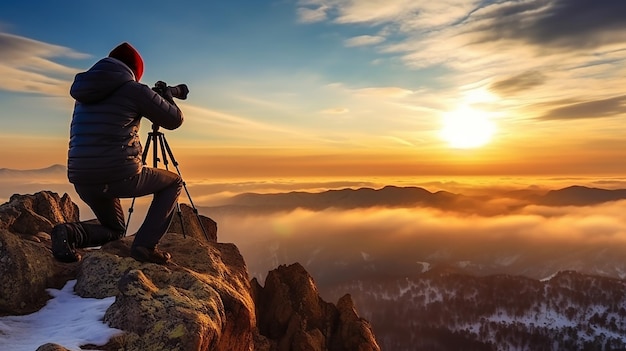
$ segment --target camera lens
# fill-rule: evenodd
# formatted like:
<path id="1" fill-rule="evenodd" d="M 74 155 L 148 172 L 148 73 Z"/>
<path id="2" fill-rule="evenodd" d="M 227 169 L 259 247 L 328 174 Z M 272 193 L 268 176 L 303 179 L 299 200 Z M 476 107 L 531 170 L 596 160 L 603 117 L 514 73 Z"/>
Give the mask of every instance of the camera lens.
<path id="1" fill-rule="evenodd" d="M 186 99 L 189 91 L 186 85 L 184 84 L 180 84 L 178 85 L 173 87 L 169 87 L 171 93 L 173 97 L 183 100 Z"/>

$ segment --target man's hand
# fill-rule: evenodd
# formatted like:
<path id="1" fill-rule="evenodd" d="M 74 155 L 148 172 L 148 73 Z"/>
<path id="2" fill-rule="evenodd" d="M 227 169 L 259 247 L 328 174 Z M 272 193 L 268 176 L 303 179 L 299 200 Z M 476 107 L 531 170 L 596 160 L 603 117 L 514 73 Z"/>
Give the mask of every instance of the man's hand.
<path id="1" fill-rule="evenodd" d="M 158 81 L 152 89 L 152 90 L 156 92 L 167 101 L 173 104 L 174 104 L 173 96 L 169 86 L 168 88 L 166 83 L 162 81 Z"/>

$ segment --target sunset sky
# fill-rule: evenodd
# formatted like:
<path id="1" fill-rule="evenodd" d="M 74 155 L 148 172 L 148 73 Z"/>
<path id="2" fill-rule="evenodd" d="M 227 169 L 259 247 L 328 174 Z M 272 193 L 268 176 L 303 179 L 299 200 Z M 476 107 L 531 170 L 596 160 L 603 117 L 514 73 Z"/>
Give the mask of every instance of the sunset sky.
<path id="1" fill-rule="evenodd" d="M 218 178 L 325 176 L 515 175 L 553 175 L 618 176 L 626 173 L 626 0 L 526 0 L 516 1 L 428 0 L 377 0 L 159 1 L 146 2 L 12 2 L 0 4 L 0 148 L 0 168 L 30 169 L 65 163 L 73 100 L 67 94 L 75 73 L 86 70 L 122 41 L 128 41 L 140 51 L 147 66 L 141 82 L 151 86 L 158 80 L 189 85 L 189 99 L 178 102 L 187 119 L 181 128 L 165 134 L 185 172 L 194 176 Z M 147 137 L 149 121 L 142 123 Z"/>
<path id="2" fill-rule="evenodd" d="M 88 69 L 122 42 L 129 42 L 141 53 L 146 66 L 141 82 L 150 86 L 161 79 L 171 85 L 186 83 L 190 90 L 188 100 L 176 100 L 186 118 L 180 129 L 164 131 L 189 188 L 178 201 L 199 205 L 200 213 L 219 223 L 219 242 L 236 243 L 252 276 L 260 279 L 279 264 L 303 263 L 317 281 L 352 281 L 351 267 L 384 267 L 375 274 L 441 262 L 468 270 L 546 278 L 561 270 L 587 271 L 626 279 L 626 200 L 583 206 L 553 206 L 541 201 L 549 191 L 577 185 L 609 189 L 626 189 L 626 0 L 286 0 L 94 1 L 62 0 L 58 1 L 6 1 L 0 4 L 0 203 L 10 201 L 12 194 L 29 194 L 44 190 L 68 195 L 79 206 L 81 221 L 95 218 L 67 180 L 65 169 L 57 166 L 42 172 L 14 172 L 2 169 L 33 170 L 66 163 L 70 124 L 74 101 L 68 92 L 75 75 Z M 421 187 L 433 193 L 443 190 L 432 207 L 425 202 L 392 207 L 373 202 L 370 189 L 354 195 L 361 207 L 341 208 L 334 200 L 272 212 L 273 199 L 255 208 L 242 202 L 230 207 L 241 193 L 318 192 L 348 188 L 380 188 L 388 185 Z M 121 202 L 132 234 L 140 227 L 152 197 L 147 196 Z M 591 193 L 572 187 L 561 196 L 584 197 Z M 140 137 L 144 147 L 151 124 L 144 118 Z"/>

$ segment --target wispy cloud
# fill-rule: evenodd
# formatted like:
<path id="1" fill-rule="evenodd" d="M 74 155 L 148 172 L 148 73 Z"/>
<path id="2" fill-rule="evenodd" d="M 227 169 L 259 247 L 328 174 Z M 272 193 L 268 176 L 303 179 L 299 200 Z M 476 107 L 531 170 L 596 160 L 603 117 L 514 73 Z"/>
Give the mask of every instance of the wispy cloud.
<path id="1" fill-rule="evenodd" d="M 352 88 L 338 82 L 327 85 L 327 89 L 332 89 L 337 92 L 355 97 L 365 97 L 369 99 L 375 98 L 381 101 L 389 101 L 406 97 L 415 93 L 414 91 L 400 87 L 394 86 L 383 86 L 360 88 Z"/>
<path id="2" fill-rule="evenodd" d="M 540 72 L 536 71 L 530 71 L 528 72 L 524 72 L 508 78 L 493 82 L 490 86 L 490 90 L 491 90 L 501 95 L 507 95 L 525 91 L 541 85 L 545 82 L 546 76 Z"/>
<path id="3" fill-rule="evenodd" d="M 612 102 L 621 101 L 626 58 L 626 2 L 612 1 L 600 5 L 584 0 L 536 0 L 487 2 L 483 1 L 449 0 L 436 2 L 423 0 L 356 1 L 344 0 L 310 0 L 300 4 L 304 7 L 324 9 L 325 20 L 336 24 L 369 26 L 375 34 L 344 39 L 348 47 L 376 43 L 376 50 L 385 55 L 393 55 L 401 59 L 407 67 L 414 69 L 446 68 L 440 75 L 441 86 L 453 90 L 463 86 L 480 84 L 505 98 L 512 96 L 523 97 L 510 106 L 519 112 L 521 107 L 569 99 L 605 107 Z M 590 105 L 577 105 L 564 112 L 572 113 L 574 118 L 591 118 L 611 116 L 610 111 L 621 113 L 621 109 L 602 109 L 595 113 L 586 109 Z M 538 113 L 533 117 L 539 117 L 546 113 Z"/>
<path id="4" fill-rule="evenodd" d="M 492 40 L 496 38 L 506 38 L 523 41 L 537 46 L 565 50 L 580 50 L 600 47 L 606 45 L 623 43 L 626 38 L 624 15 L 626 11 L 626 3 L 619 1 L 605 2 L 602 6 L 585 0 L 555 0 L 551 1 L 535 0 L 534 1 L 506 2 L 485 8 L 478 17 L 487 21 L 486 26 L 482 26 L 482 37 L 486 40 Z"/>
<path id="5" fill-rule="evenodd" d="M 338 23 L 371 23 L 375 24 L 392 23 L 404 31 L 412 30 L 418 28 L 426 28 L 451 24 L 464 17 L 479 1 L 453 0 L 438 1 L 410 0 L 366 1 L 347 1 L 331 1 L 336 8 L 338 14 L 334 21 Z"/>
<path id="6" fill-rule="evenodd" d="M 299 22 L 306 23 L 310 23 L 319 22 L 325 20 L 327 17 L 326 11 L 328 10 L 328 7 L 316 1 L 307 1 L 305 0 L 300 3 L 301 6 L 297 8 L 297 14 Z"/>
<path id="7" fill-rule="evenodd" d="M 371 97 L 388 98 L 402 98 L 413 94 L 413 91 L 406 89 L 398 87 L 371 87 L 369 88 L 356 89 L 352 91 L 358 95 Z"/>
<path id="8" fill-rule="evenodd" d="M 545 120 L 557 120 L 578 119 L 600 117 L 614 117 L 626 114 L 626 95 L 622 95 L 617 97 L 592 101 L 578 102 L 569 103 L 557 108 L 551 109 L 544 115 L 541 118 Z"/>
<path id="9" fill-rule="evenodd" d="M 345 40 L 345 45 L 349 47 L 362 46 L 374 45 L 382 42 L 386 39 L 385 38 L 381 36 L 361 35 L 362 36 L 353 37 Z"/>
<path id="10" fill-rule="evenodd" d="M 222 148 L 233 147 L 239 148 L 243 145 L 256 145 L 257 152 L 261 149 L 283 149 L 284 154 L 289 154 L 288 149 L 294 150 L 300 147 L 313 146 L 318 150 L 324 150 L 330 147 L 335 147 L 339 144 L 346 145 L 354 142 L 350 140 L 340 140 L 336 137 L 342 133 L 325 132 L 312 127 L 305 129 L 289 123 L 261 121 L 261 119 L 226 112 L 188 104 L 180 104 L 185 116 L 186 121 L 179 134 L 177 143 L 193 146 L 197 145 L 199 141 L 204 145 L 218 145 Z M 339 109 L 322 110 L 321 114 L 332 115 L 345 114 L 348 110 Z M 249 158 L 255 158 L 251 154 Z"/>
<path id="11" fill-rule="evenodd" d="M 41 94 L 55 96 L 66 96 L 73 75 L 79 70 L 56 63 L 51 59 L 60 58 L 82 59 L 90 56 L 65 47 L 46 43 L 15 35 L 0 32 L 0 74 L 3 78 L 0 82 L 0 89 L 12 91 Z"/>
<path id="12" fill-rule="evenodd" d="M 341 107 L 336 107 L 338 108 L 332 108 L 323 110 L 321 113 L 326 114 L 332 115 L 336 115 L 345 114 L 349 112 L 349 109 Z"/>
<path id="13" fill-rule="evenodd" d="M 296 133 L 296 131 L 283 126 L 265 123 L 249 118 L 198 106 L 186 104 L 181 104 L 181 107 L 184 111 L 186 120 L 196 128 L 195 132 L 208 139 L 215 138 L 222 140 L 227 138 L 233 141 L 245 139 L 260 139 L 265 140 L 273 138 L 277 135 L 286 136 Z"/>

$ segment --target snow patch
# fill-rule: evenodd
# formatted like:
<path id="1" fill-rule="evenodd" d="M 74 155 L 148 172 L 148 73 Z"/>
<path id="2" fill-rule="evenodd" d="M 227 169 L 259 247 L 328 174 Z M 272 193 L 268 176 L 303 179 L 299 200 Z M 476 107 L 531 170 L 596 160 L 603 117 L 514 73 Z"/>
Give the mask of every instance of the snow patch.
<path id="1" fill-rule="evenodd" d="M 123 333 L 120 330 L 108 327 L 103 321 L 103 317 L 106 311 L 115 300 L 115 296 L 102 299 L 90 298 L 81 298 L 74 293 L 75 280 L 70 280 L 61 290 L 53 289 L 46 289 L 53 297 L 42 309 L 29 315 L 0 317 L 0 344 L 3 350 L 22 351 L 31 351 L 46 343 L 53 343 L 61 345 L 70 350 L 80 351 L 80 345 L 90 344 L 103 345 L 107 343 L 111 337 Z"/>

